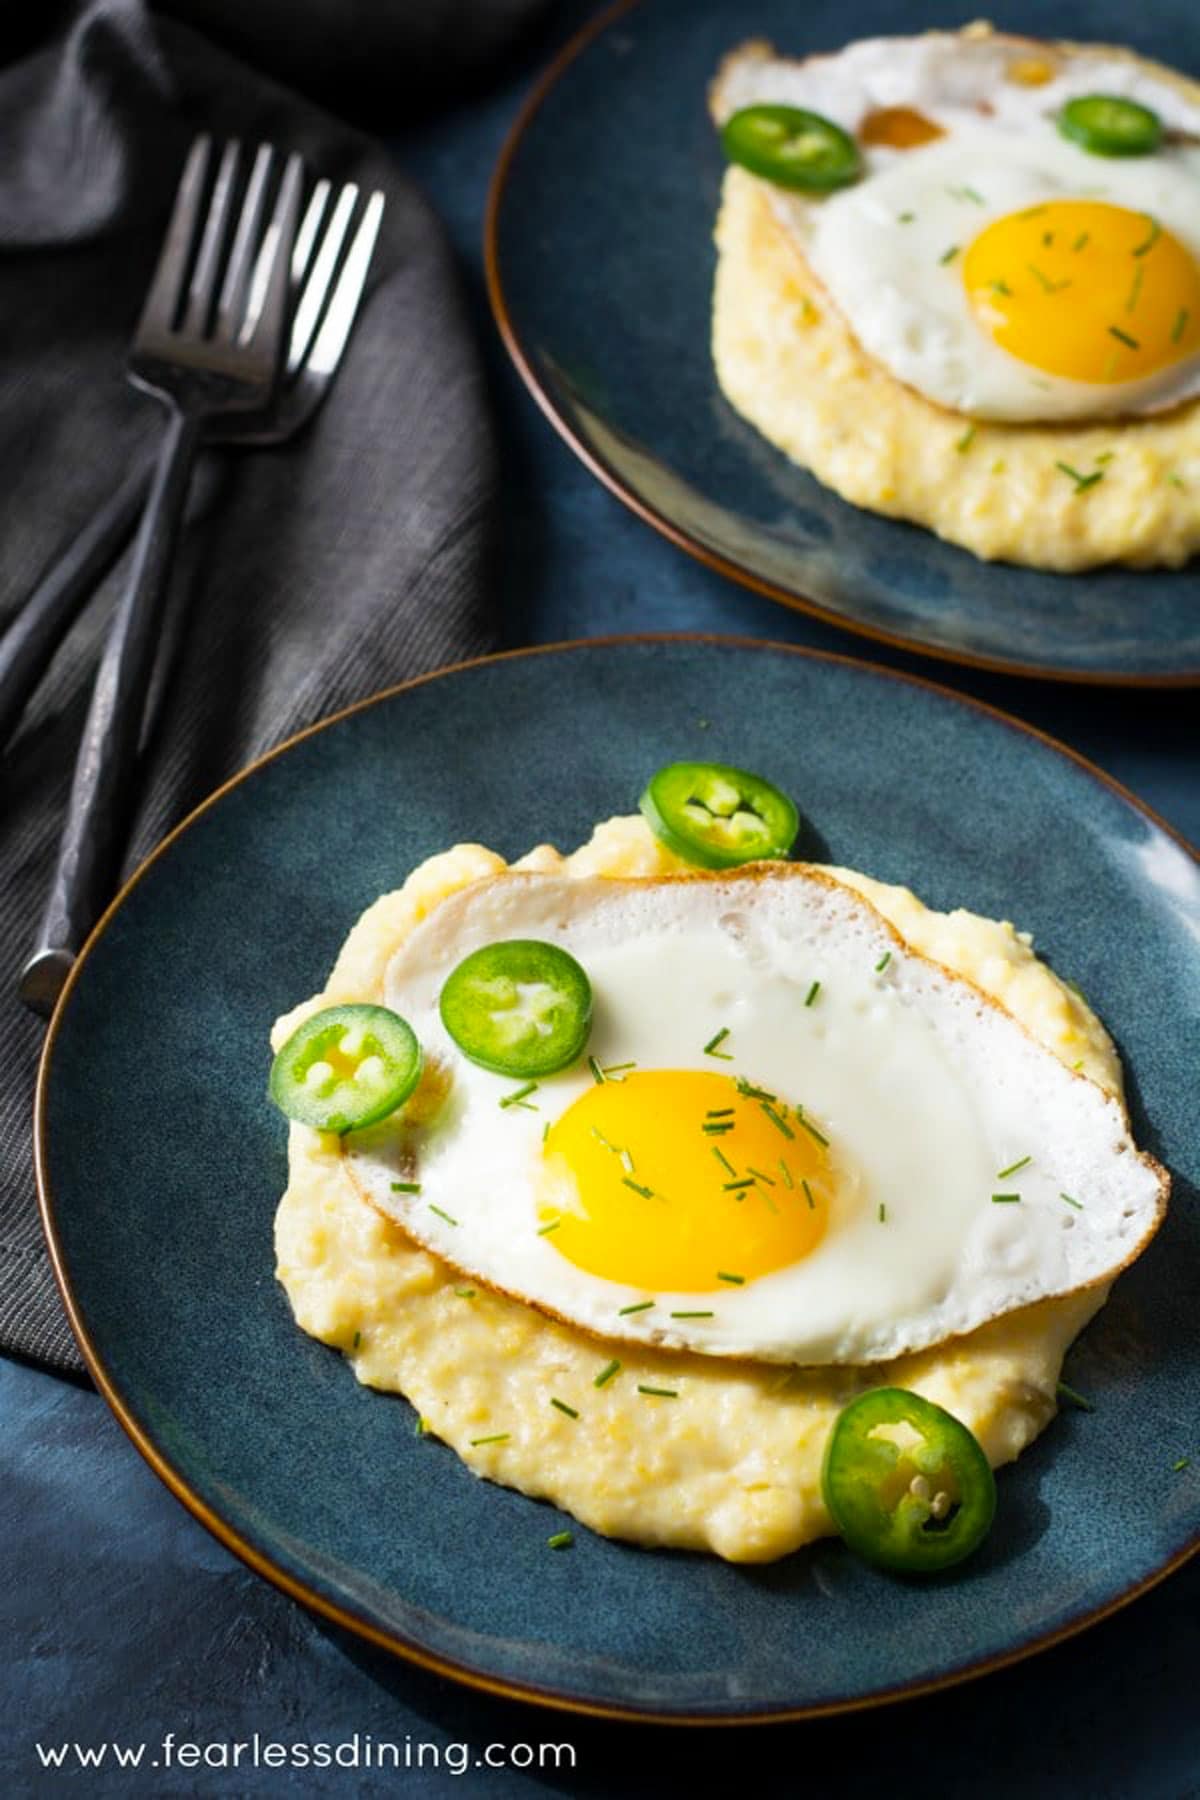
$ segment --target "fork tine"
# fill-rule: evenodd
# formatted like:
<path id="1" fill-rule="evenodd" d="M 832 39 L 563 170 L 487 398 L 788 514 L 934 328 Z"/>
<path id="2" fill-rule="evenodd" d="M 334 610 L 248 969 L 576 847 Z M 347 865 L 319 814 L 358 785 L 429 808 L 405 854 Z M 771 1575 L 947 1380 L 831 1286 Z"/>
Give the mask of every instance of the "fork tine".
<path id="1" fill-rule="evenodd" d="M 236 336 L 237 326 L 243 313 L 266 195 L 266 187 L 274 157 L 273 147 L 263 143 L 257 151 L 243 202 L 219 300 L 214 334 L 218 341 L 232 343 Z"/>
<path id="2" fill-rule="evenodd" d="M 297 306 L 288 358 L 288 373 L 298 368 L 304 361 L 332 283 L 341 251 L 351 220 L 359 192 L 357 184 L 347 183 L 342 189 Z"/>
<path id="3" fill-rule="evenodd" d="M 293 287 L 299 289 L 306 275 L 316 242 L 318 232 L 331 190 L 331 184 L 327 178 L 321 178 L 316 183 L 295 241 L 291 275 Z"/>
<path id="4" fill-rule="evenodd" d="M 273 215 L 264 237 L 264 279 L 261 307 L 253 321 L 248 315 L 238 340 L 248 349 L 264 351 L 273 343 L 282 344 L 291 288 L 291 266 L 303 184 L 303 158 L 294 152 L 287 160 Z"/>
<path id="5" fill-rule="evenodd" d="M 379 230 L 384 206 L 384 194 L 377 190 L 371 196 L 349 250 L 318 335 L 308 355 L 308 367 L 317 375 L 331 374 L 338 365 L 357 312 Z"/>
<path id="6" fill-rule="evenodd" d="M 202 134 L 193 141 L 177 190 L 172 214 L 154 276 L 145 301 L 137 330 L 136 337 L 165 337 L 171 333 L 187 269 L 202 199 L 212 145 L 208 134 Z"/>
<path id="7" fill-rule="evenodd" d="M 199 336 L 205 335 L 211 314 L 232 210 L 240 158 L 240 145 L 231 140 L 225 148 L 220 161 L 198 254 L 189 288 L 188 302 L 182 328 L 185 334 Z"/>

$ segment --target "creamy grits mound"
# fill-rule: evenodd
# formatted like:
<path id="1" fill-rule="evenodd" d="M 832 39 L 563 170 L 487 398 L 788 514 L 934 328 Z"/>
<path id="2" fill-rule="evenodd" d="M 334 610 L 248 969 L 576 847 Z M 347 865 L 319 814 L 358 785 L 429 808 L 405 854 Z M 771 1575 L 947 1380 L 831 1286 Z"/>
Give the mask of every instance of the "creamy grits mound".
<path id="1" fill-rule="evenodd" d="M 950 1410 L 976 1434 L 993 1466 L 1013 1460 L 1054 1416 L 1056 1386 L 1065 1349 L 1103 1302 L 1106 1289 L 1094 1288 L 1025 1308 L 931 1350 L 867 1368 L 781 1368 L 607 1343 L 477 1283 L 417 1245 L 358 1195 L 345 1170 L 338 1138 L 292 1123 L 289 1138 L 289 1181 L 274 1224 L 277 1272 L 301 1329 L 345 1353 L 363 1384 L 407 1396 L 429 1432 L 451 1447 L 476 1474 L 551 1501 L 597 1532 L 647 1545 L 703 1550 L 740 1563 L 774 1560 L 833 1529 L 821 1497 L 820 1468 L 828 1432 L 839 1409 L 859 1391 L 885 1383 L 910 1388 Z M 1006 923 L 928 909 L 910 892 L 843 869 L 828 872 L 862 892 L 914 948 L 972 979 L 1065 1062 L 1120 1094 L 1121 1070 L 1112 1042 L 1087 1004 L 1035 957 L 1029 938 Z M 418 923 L 449 894 L 508 865 L 479 845 L 460 845 L 419 865 L 403 886 L 372 904 L 350 932 L 323 992 L 277 1021 L 271 1041 L 277 1049 L 306 1016 L 328 1004 L 380 1001 L 386 964 Z M 566 858 L 546 845 L 512 866 L 582 875 L 655 876 L 684 868 L 636 816 L 599 824 L 589 842 Z M 579 1411 L 575 1420 L 547 1404 L 552 1393 Z M 594 1381 L 615 1356 L 622 1366 L 601 1388 Z M 670 1388 L 673 1399 L 641 1395 L 639 1385 Z"/>
<path id="2" fill-rule="evenodd" d="M 939 406 L 899 381 L 864 351 L 782 222 L 788 200 L 771 184 L 736 165 L 725 171 L 715 235 L 717 251 L 711 346 L 719 386 L 734 409 L 787 456 L 847 500 L 868 510 L 917 523 L 980 557 L 1066 573 L 1118 562 L 1136 567 L 1181 566 L 1200 548 L 1200 400 L 1154 416 L 1053 425 L 977 421 Z M 1156 64 L 1144 65 L 1199 103 L 1200 85 Z M 1062 467 L 1103 471 L 1103 479 L 1080 491 Z M 774 55 L 766 45 L 754 44 L 732 54 L 714 88 L 738 58 Z M 1042 46 L 1050 55 L 1069 55 L 1073 45 Z M 965 35 L 976 39 L 989 28 L 974 25 Z"/>

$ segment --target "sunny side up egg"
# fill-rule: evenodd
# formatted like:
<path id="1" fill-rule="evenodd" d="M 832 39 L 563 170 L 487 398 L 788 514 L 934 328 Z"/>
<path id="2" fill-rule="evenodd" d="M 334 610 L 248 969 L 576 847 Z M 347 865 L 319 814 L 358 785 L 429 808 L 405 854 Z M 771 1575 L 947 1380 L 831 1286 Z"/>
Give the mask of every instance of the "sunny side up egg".
<path id="1" fill-rule="evenodd" d="M 401 1114 L 345 1143 L 345 1168 L 361 1194 L 415 1239 L 469 1275 L 611 1340 L 802 1364 L 872 1362 L 942 1341 L 1017 1307 L 1108 1279 L 1146 1244 L 1165 1206 L 1164 1172 L 1134 1148 L 1120 1103 L 1065 1067 L 977 989 L 909 949 L 861 896 L 805 865 L 761 865 L 736 875 L 620 881 L 513 872 L 463 889 L 414 931 L 385 973 L 384 1002 L 410 1021 L 427 1052 L 424 1082 Z M 533 1085 L 486 1072 L 463 1057 L 440 1021 L 438 998 L 449 973 L 476 948 L 519 937 L 564 947 L 588 971 L 596 1004 L 589 1058 Z"/>
<path id="2" fill-rule="evenodd" d="M 899 380 L 943 407 L 986 421 L 1067 421 L 1147 413 L 1179 405 L 1200 393 L 1200 111 L 1175 88 L 1114 51 L 1080 51 L 1055 62 L 1015 61 L 1011 41 L 936 32 L 921 37 L 867 40 L 833 55 L 796 62 L 744 51 L 730 58 L 713 88 L 719 121 L 750 105 L 782 104 L 820 113 L 858 140 L 862 178 L 830 194 L 800 194 L 771 186 L 769 204 L 869 355 Z M 1056 120 L 1069 100 L 1098 92 L 1146 105 L 1164 122 L 1165 138 L 1151 155 L 1120 157 L 1091 154 L 1059 133 Z"/>

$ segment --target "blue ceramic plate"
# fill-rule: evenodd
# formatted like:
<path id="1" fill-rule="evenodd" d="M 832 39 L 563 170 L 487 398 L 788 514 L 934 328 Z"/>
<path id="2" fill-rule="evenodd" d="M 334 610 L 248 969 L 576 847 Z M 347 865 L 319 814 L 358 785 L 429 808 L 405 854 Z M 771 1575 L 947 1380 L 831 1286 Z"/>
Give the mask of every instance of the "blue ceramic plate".
<path id="1" fill-rule="evenodd" d="M 40 1175 L 47 1225 L 76 1323 L 100 1385 L 150 1462 L 209 1528 L 288 1591 L 378 1641 L 468 1681 L 574 1707 L 631 1714 L 741 1721 L 864 1704 L 976 1674 L 1075 1630 L 1133 1595 L 1195 1549 L 1200 1528 L 1200 1359 L 1193 1281 L 1180 1275 L 1200 1265 L 1193 1032 L 1200 1009 L 1200 869 L 1175 838 L 1091 768 L 998 714 L 880 670 L 791 650 L 716 639 L 605 642 L 482 662 L 383 696 L 296 741 L 217 795 L 155 856 L 110 913 L 81 962 L 48 1040 L 39 1105 Z M 477 1479 L 444 1447 L 415 1437 L 408 1403 L 359 1388 L 346 1361 L 298 1332 L 273 1277 L 272 1218 L 285 1173 L 283 1123 L 265 1101 L 268 1024 L 320 984 L 352 919 L 423 857 L 460 839 L 484 840 L 511 857 L 544 838 L 569 848 L 612 812 L 631 809 L 649 771 L 670 758 L 699 756 L 760 767 L 800 798 L 809 823 L 801 849 L 911 884 L 932 903 L 1014 917 L 1096 1001 L 1127 1058 L 1138 1138 L 1177 1171 L 1171 1218 L 1071 1356 L 1068 1379 L 1095 1401 L 1094 1413 L 1067 1412 L 1000 1482 L 999 1521 L 981 1553 L 952 1579 L 910 1586 L 872 1572 L 830 1540 L 769 1567 L 732 1567 L 701 1555 L 647 1552 L 577 1529 L 570 1553 L 547 1551 L 547 1538 L 570 1521 L 546 1505 Z"/>
<path id="2" fill-rule="evenodd" d="M 741 582 L 853 631 L 951 660 L 1047 677 L 1142 684 L 1200 683 L 1200 586 L 1194 569 L 1056 575 L 981 561 L 919 528 L 853 508 L 788 461 L 732 410 L 717 387 L 709 352 L 714 222 L 723 163 L 705 107 L 706 88 L 722 55 L 749 36 L 764 36 L 789 53 L 819 52 L 871 34 L 962 24 L 980 15 L 978 0 L 953 0 L 917 24 L 888 0 L 644 0 L 615 10 L 560 60 L 516 124 L 493 181 L 486 244 L 491 301 L 509 350 L 549 417 L 596 475 L 645 519 L 685 549 Z M 1000 28 L 1040 35 L 1122 43 L 1200 74 L 1200 44 L 1193 0 L 999 0 L 983 9 Z"/>

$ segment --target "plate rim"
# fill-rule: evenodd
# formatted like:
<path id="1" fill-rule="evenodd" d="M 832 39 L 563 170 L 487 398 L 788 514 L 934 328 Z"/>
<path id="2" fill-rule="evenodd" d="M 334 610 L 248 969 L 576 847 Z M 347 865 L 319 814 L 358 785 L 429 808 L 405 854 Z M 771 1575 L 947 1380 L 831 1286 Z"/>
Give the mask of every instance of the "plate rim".
<path id="1" fill-rule="evenodd" d="M 643 0 L 614 0 L 567 39 L 538 77 L 505 135 L 488 186 L 483 225 L 483 267 L 489 305 L 505 350 L 538 408 L 591 474 L 632 512 L 672 544 L 714 572 L 783 606 L 864 639 L 955 666 L 1087 687 L 1157 690 L 1186 690 L 1200 687 L 1200 668 L 1180 673 L 1142 674 L 1067 668 L 1053 669 L 1007 657 L 952 650 L 843 615 L 815 599 L 775 583 L 707 545 L 642 495 L 581 436 L 537 371 L 511 314 L 500 271 L 500 221 L 512 166 L 527 133 L 544 102 L 577 58 L 618 21 L 643 4 Z"/>
<path id="2" fill-rule="evenodd" d="M 657 645 L 710 645 L 793 656 L 812 663 L 834 665 L 935 694 L 1021 734 L 1069 761 L 1173 840 L 1198 865 L 1200 850 L 1127 787 L 1075 749 L 1003 709 L 935 681 L 843 653 L 743 635 L 691 632 L 652 632 L 566 640 L 505 650 L 460 661 L 384 688 L 318 720 L 268 749 L 222 783 L 175 825 L 125 881 L 92 930 L 75 961 L 51 1017 L 39 1060 L 34 1105 L 34 1163 L 39 1213 L 59 1294 L 89 1373 L 117 1421 L 150 1468 L 201 1525 L 254 1573 L 323 1618 L 412 1664 L 476 1690 L 570 1714 L 634 1723 L 718 1728 L 792 1722 L 865 1711 L 953 1688 L 1014 1664 L 1076 1636 L 1123 1609 L 1188 1563 L 1200 1550 L 1200 1528 L 1163 1564 L 1101 1605 L 993 1655 L 977 1658 L 944 1674 L 812 1704 L 724 1713 L 645 1708 L 592 1700 L 552 1687 L 502 1677 L 434 1652 L 330 1599 L 272 1560 L 192 1490 L 187 1477 L 138 1422 L 91 1335 L 73 1291 L 58 1230 L 47 1162 L 47 1101 L 55 1043 L 83 968 L 127 900 L 169 848 L 231 793 L 263 768 L 310 738 L 366 710 L 427 684 L 484 666 L 584 650 Z M 622 10 L 637 0 L 619 0 Z"/>

